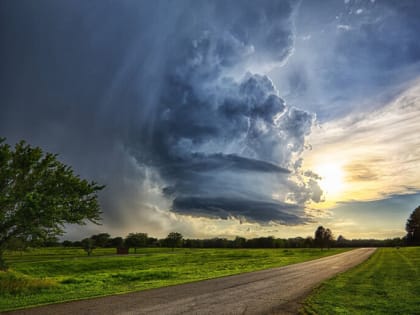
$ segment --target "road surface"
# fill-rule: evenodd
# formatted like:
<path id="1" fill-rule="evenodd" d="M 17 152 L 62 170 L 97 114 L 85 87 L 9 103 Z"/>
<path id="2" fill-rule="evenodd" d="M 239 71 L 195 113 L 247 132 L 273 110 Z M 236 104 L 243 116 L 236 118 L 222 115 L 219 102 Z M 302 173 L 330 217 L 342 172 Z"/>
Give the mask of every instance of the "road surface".
<path id="1" fill-rule="evenodd" d="M 312 289 L 321 282 L 366 260 L 376 249 L 370 248 L 362 248 L 335 255 L 302 263 L 276 268 L 226 277 L 138 292 L 84 300 L 50 305 L 12 312 L 6 312 L 5 314 L 54 315 L 69 314 L 92 314 L 96 315 L 113 314 L 124 315 L 145 314 L 149 315 L 206 314 L 296 314 L 302 301 Z"/>

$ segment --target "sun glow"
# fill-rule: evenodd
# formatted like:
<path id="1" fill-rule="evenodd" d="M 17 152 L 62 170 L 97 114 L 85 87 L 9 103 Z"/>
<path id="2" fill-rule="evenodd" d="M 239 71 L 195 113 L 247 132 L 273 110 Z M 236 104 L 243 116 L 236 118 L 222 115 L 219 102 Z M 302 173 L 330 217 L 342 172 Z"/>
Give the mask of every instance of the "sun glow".
<path id="1" fill-rule="evenodd" d="M 342 193 L 344 188 L 344 172 L 342 169 L 341 165 L 335 164 L 322 164 L 314 168 L 316 173 L 323 178 L 318 182 L 325 195 L 328 201 L 332 197 L 336 197 Z"/>

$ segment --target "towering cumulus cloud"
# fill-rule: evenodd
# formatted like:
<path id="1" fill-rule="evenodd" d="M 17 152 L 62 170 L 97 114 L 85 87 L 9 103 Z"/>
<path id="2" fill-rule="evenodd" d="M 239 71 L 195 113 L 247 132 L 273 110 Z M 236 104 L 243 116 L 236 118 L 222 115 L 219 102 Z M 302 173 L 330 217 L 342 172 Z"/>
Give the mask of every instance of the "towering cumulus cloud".
<path id="1" fill-rule="evenodd" d="M 291 107 L 287 107 L 269 77 L 263 74 L 247 72 L 248 69 L 268 69 L 274 65 L 280 65 L 291 52 L 293 43 L 292 24 L 290 18 L 293 8 L 286 2 L 265 1 L 261 3 L 246 1 L 240 6 L 227 2 L 216 2 L 212 4 L 193 4 L 195 16 L 183 17 L 178 26 L 183 34 L 182 40 L 175 42 L 169 53 L 163 85 L 153 107 L 154 119 L 145 121 L 142 132 L 146 136 L 133 153 L 138 162 L 154 169 L 164 182 L 163 194 L 172 201 L 172 211 L 182 214 L 225 218 L 233 217 L 260 222 L 272 221 L 287 224 L 297 224 L 305 221 L 303 206 L 310 198 L 319 202 L 319 196 L 313 196 L 314 179 L 307 183 L 290 179 L 297 170 L 294 163 L 304 147 L 305 136 L 309 134 L 314 117 L 310 113 Z"/>
<path id="2" fill-rule="evenodd" d="M 13 75 L 2 81 L 5 114 L 0 120 L 0 131 L 12 141 L 22 138 L 56 152 L 84 176 L 89 176 L 108 185 L 102 199 L 105 225 L 122 226 L 128 222 L 165 231 L 181 216 L 224 219 L 231 218 L 260 223 L 300 224 L 309 220 L 304 208 L 308 201 L 320 201 L 322 193 L 316 182 L 317 178 L 302 170 L 300 156 L 305 146 L 305 138 L 310 132 L 315 117 L 308 112 L 286 105 L 267 73 L 274 67 L 282 66 L 293 51 L 293 13 L 296 8 L 286 1 L 197 1 L 182 0 L 174 2 L 163 1 L 135 2 L 92 2 L 78 1 L 63 3 L 48 1 L 39 6 L 23 7 L 10 2 L 4 10 L 4 34 L 11 34 L 10 53 L 6 54 L 5 71 Z M 24 69 L 21 60 L 31 65 Z"/>

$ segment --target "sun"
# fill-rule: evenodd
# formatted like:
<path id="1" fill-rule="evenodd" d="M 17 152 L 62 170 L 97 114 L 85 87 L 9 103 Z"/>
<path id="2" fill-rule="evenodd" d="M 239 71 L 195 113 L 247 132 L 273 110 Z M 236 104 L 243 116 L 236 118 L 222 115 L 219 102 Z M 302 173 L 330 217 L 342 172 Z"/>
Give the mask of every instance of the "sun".
<path id="1" fill-rule="evenodd" d="M 318 182 L 320 186 L 327 198 L 335 197 L 341 194 L 343 190 L 344 186 L 344 173 L 340 164 L 329 163 L 327 164 L 322 164 L 314 168 L 316 173 L 322 177 Z"/>

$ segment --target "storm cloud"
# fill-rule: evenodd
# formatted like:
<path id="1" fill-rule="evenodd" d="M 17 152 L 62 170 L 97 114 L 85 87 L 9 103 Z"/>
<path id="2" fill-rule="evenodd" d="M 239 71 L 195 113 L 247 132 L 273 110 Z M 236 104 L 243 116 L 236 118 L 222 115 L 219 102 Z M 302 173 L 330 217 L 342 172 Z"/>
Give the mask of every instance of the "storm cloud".
<path id="1" fill-rule="evenodd" d="M 1 3 L 1 40 L 9 43 L 1 48 L 2 71 L 0 75 L 2 107 L 0 134 L 12 142 L 23 138 L 50 151 L 58 152 L 63 160 L 73 165 L 77 172 L 107 185 L 102 197 L 105 225 L 120 226 L 135 221 L 155 229 L 164 228 L 161 217 L 167 218 L 168 211 L 180 215 L 228 219 L 232 217 L 259 223 L 300 224 L 309 221 L 304 209 L 307 201 L 320 201 L 321 191 L 314 178 L 307 177 L 297 162 L 305 147 L 305 141 L 316 117 L 308 112 L 286 104 L 267 74 L 270 70 L 283 64 L 293 51 L 294 35 L 292 16 L 297 7 L 286 1 L 242 1 L 240 5 L 231 1 L 123 2 L 68 2 L 42 1 L 37 5 L 31 4 Z"/>

